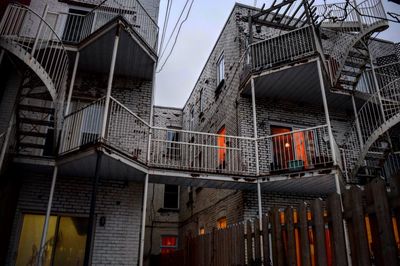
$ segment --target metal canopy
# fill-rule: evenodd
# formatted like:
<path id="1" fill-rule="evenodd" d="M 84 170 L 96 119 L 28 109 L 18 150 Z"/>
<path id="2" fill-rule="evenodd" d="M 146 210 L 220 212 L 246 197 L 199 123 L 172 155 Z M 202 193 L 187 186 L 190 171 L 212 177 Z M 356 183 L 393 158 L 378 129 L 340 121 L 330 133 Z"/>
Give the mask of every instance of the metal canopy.
<path id="1" fill-rule="evenodd" d="M 87 71 L 92 73 L 105 74 L 109 73 L 111 61 L 113 43 L 119 27 L 121 28 L 120 33 L 120 38 L 116 61 L 115 74 L 128 77 L 147 80 L 151 80 L 153 76 L 154 66 L 156 58 L 151 49 L 146 46 L 139 36 L 132 31 L 127 31 L 129 26 L 123 23 L 123 17 L 118 17 L 111 21 L 92 34 L 89 38 L 84 40 L 78 49 L 80 52 L 79 70 Z"/>

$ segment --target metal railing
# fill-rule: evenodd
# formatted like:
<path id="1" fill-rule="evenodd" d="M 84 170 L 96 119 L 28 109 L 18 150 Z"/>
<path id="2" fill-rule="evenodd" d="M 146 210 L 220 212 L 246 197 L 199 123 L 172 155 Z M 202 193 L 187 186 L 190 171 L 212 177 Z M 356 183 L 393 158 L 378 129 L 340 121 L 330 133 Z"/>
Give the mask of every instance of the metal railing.
<path id="1" fill-rule="evenodd" d="M 24 61 L 31 66 L 47 86 L 50 93 L 54 101 L 62 102 L 64 97 L 65 87 L 65 81 L 67 77 L 68 65 L 68 54 L 61 40 L 53 29 L 43 18 L 28 7 L 15 4 L 9 4 L 0 23 L 0 38 L 4 47 L 11 51 Z"/>
<path id="2" fill-rule="evenodd" d="M 258 139 L 259 144 L 260 168 L 260 173 L 275 173 L 300 171 L 313 169 L 317 167 L 323 167 L 332 166 L 333 164 L 332 152 L 330 148 L 328 126 L 326 125 L 304 129 L 263 137 Z"/>
<path id="3" fill-rule="evenodd" d="M 105 135 L 101 137 L 103 121 L 106 103 L 106 99 L 102 98 L 70 114 L 65 117 L 59 153 L 64 154 L 77 150 L 86 145 L 96 143 L 101 141 L 132 159 L 152 167 L 178 170 L 250 176 L 256 176 L 256 143 L 258 141 L 260 173 L 265 175 L 299 171 L 332 166 L 333 162 L 329 141 L 328 126 L 324 125 L 256 139 L 255 138 L 187 131 L 170 128 L 151 127 L 148 123 L 131 111 L 117 100 L 111 97 L 105 127 Z"/>
<path id="4" fill-rule="evenodd" d="M 348 167 L 351 171 L 351 175 L 354 179 L 357 171 L 365 157 L 368 151 L 372 147 L 379 148 L 379 144 L 375 143 L 379 136 L 385 132 L 396 123 L 400 120 L 400 78 L 399 78 L 389 83 L 370 97 L 368 101 L 361 107 L 357 114 L 356 119 L 350 131 L 346 134 L 347 140 L 344 151 Z"/>
<path id="5" fill-rule="evenodd" d="M 308 57 L 317 53 L 315 40 L 312 27 L 310 26 L 306 26 L 269 39 L 264 40 L 251 44 L 248 48 L 248 59 L 243 68 L 252 71 L 263 69 L 271 68 L 296 61 Z"/>
<path id="6" fill-rule="evenodd" d="M 204 172 L 232 174 L 240 174 L 255 175 L 256 171 L 255 164 L 255 140 L 251 138 L 223 135 L 163 128 L 154 127 L 151 141 L 150 160 L 149 165 L 157 167 Z"/>
<path id="7" fill-rule="evenodd" d="M 400 78 L 400 61 L 392 63 L 376 67 L 375 66 L 375 71 L 379 88 L 381 88 L 385 86 L 396 79 Z M 362 92 L 366 93 L 373 94 L 378 91 L 374 78 L 372 69 L 369 69 L 363 72 L 357 85 L 356 90 Z"/>
<path id="8" fill-rule="evenodd" d="M 389 154 L 387 160 L 386 160 L 381 172 L 381 176 L 387 181 L 385 182 L 390 182 L 391 178 L 395 175 L 396 175 L 400 174 L 400 153 L 396 152 L 398 153 L 393 153 Z"/>
<path id="9" fill-rule="evenodd" d="M 330 42 L 335 43 L 324 52 L 330 55 L 329 68 L 330 66 L 332 84 L 336 85 L 340 78 L 350 51 L 354 46 L 354 45 L 360 41 L 362 37 L 372 32 L 388 25 L 386 19 L 386 14 L 381 0 L 366 0 L 355 6 L 353 2 L 349 2 L 333 4 L 316 5 L 316 14 L 320 18 L 319 23 L 324 27 L 332 29 L 332 34 L 328 33 L 330 31 L 324 32 L 330 35 Z"/>
<path id="10" fill-rule="evenodd" d="M 143 7 L 138 0 L 108 0 L 102 2 L 86 15 L 71 13 L 51 13 L 57 16 L 56 28 L 64 42 L 77 43 L 81 41 L 116 17 L 121 16 L 126 20 L 134 31 L 154 50 L 156 49 L 158 33 L 158 27 L 156 23 Z"/>

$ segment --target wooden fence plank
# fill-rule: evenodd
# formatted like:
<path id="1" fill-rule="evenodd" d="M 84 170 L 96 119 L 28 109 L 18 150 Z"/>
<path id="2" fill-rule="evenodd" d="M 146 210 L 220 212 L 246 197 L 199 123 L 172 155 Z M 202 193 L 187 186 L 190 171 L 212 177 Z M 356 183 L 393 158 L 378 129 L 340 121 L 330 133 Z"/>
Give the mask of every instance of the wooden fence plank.
<path id="1" fill-rule="evenodd" d="M 239 252 L 239 265 L 245 265 L 245 248 L 244 231 L 244 223 L 240 223 L 238 227 L 239 234 L 238 235 L 238 240 L 239 244 L 238 247 L 241 252 Z"/>
<path id="2" fill-rule="evenodd" d="M 306 203 L 300 203 L 299 206 L 299 221 L 300 233 L 301 253 L 301 262 L 302 266 L 309 266 L 311 265 L 310 246 L 308 234 L 308 230 L 307 211 L 307 207 Z"/>
<path id="3" fill-rule="evenodd" d="M 278 209 L 274 208 L 272 212 L 272 236 L 273 258 L 273 264 L 279 266 L 284 265 L 284 250 L 282 238 L 282 229 L 280 219 L 280 213 Z"/>
<path id="4" fill-rule="evenodd" d="M 334 253 L 333 260 L 333 265 L 339 265 L 337 266 L 347 265 L 346 243 L 345 242 L 343 223 L 342 211 L 340 195 L 336 193 L 329 195 L 327 203 L 328 207 L 328 215 L 331 219 L 332 235 L 332 244 Z"/>
<path id="5" fill-rule="evenodd" d="M 262 225 L 263 244 L 264 266 L 265 265 L 269 265 L 271 264 L 270 255 L 269 236 L 269 218 L 268 214 L 263 216 Z"/>
<path id="6" fill-rule="evenodd" d="M 313 220 L 315 228 L 315 239 L 316 259 L 317 265 L 322 266 L 326 266 L 327 264 L 327 259 L 325 245 L 325 227 L 323 217 L 322 203 L 320 199 L 315 199 L 312 204 L 313 214 Z"/>
<path id="7" fill-rule="evenodd" d="M 247 221 L 246 226 L 246 237 L 247 243 L 246 241 L 247 251 L 247 264 L 250 265 L 253 263 L 253 256 L 252 239 L 252 230 L 250 221 Z"/>
<path id="8" fill-rule="evenodd" d="M 259 220 L 257 217 L 254 221 L 254 240 L 255 258 L 255 262 L 257 263 L 261 263 L 261 245 L 260 240 L 261 242 L 260 235 L 260 231 Z"/>
<path id="9" fill-rule="evenodd" d="M 285 221 L 287 233 L 287 239 L 288 243 L 287 252 L 287 261 L 288 261 L 287 265 L 296 265 L 297 258 L 296 257 L 296 248 L 294 232 L 294 223 L 293 210 L 291 207 L 287 207 L 285 211 Z"/>
<path id="10" fill-rule="evenodd" d="M 392 225 L 390 212 L 385 185 L 384 180 L 375 179 L 370 185 L 372 191 L 374 202 L 375 213 L 377 218 L 377 222 L 379 229 L 381 246 L 384 264 L 385 265 L 398 265 L 397 251 L 394 236 L 393 226 Z"/>

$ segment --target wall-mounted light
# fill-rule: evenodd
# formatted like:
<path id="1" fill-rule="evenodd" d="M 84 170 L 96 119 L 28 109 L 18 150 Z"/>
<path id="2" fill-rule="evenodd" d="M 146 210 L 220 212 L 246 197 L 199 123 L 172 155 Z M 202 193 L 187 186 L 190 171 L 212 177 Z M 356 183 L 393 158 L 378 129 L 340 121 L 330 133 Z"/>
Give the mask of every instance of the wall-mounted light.
<path id="1" fill-rule="evenodd" d="M 287 141 L 285 144 L 285 148 L 289 148 L 290 146 L 290 145 Z"/>

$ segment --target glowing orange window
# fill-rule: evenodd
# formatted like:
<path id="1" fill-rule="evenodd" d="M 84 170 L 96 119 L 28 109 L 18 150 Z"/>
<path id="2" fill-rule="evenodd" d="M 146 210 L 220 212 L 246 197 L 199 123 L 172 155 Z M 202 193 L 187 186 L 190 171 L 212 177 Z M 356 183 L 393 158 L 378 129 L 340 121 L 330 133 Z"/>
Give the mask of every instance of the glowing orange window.
<path id="1" fill-rule="evenodd" d="M 218 132 L 217 134 L 219 135 L 217 139 L 218 151 L 218 162 L 220 167 L 223 168 L 224 168 L 225 164 L 226 152 L 226 129 L 224 125 Z"/>
<path id="2" fill-rule="evenodd" d="M 227 219 L 225 216 L 220 218 L 217 221 L 217 228 L 219 229 L 223 229 L 227 228 Z"/>
<path id="3" fill-rule="evenodd" d="M 203 227 L 202 226 L 199 230 L 199 235 L 204 235 L 205 233 L 205 228 Z"/>
<path id="4" fill-rule="evenodd" d="M 161 254 L 167 254 L 171 253 L 177 249 L 177 237 L 175 236 L 162 236 L 161 241 Z"/>

